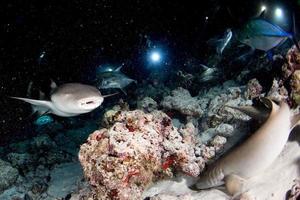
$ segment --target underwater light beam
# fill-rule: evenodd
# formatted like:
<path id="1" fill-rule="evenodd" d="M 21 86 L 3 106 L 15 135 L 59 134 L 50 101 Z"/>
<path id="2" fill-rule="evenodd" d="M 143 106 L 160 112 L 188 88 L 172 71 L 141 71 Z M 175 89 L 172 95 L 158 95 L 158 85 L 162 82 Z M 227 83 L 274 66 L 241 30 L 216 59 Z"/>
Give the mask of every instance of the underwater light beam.
<path id="1" fill-rule="evenodd" d="M 161 61 L 161 54 L 159 52 L 155 51 L 154 51 L 150 53 L 150 59 L 152 63 L 157 63 Z"/>
<path id="2" fill-rule="evenodd" d="M 264 11 L 268 8 L 264 5 L 262 5 L 261 10 L 262 13 Z"/>
<path id="3" fill-rule="evenodd" d="M 283 14 L 283 12 L 281 8 L 276 8 L 275 11 L 275 17 L 280 18 L 282 18 Z"/>

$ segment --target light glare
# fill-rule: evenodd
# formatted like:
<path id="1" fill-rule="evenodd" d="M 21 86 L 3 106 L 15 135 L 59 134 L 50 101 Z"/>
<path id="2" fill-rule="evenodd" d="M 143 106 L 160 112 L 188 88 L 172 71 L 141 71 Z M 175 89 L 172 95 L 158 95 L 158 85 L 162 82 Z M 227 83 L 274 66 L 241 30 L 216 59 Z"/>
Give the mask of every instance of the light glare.
<path id="1" fill-rule="evenodd" d="M 157 62 L 160 61 L 161 57 L 159 53 L 157 52 L 153 52 L 151 55 L 151 59 L 153 62 Z"/>
<path id="2" fill-rule="evenodd" d="M 279 18 L 281 18 L 283 16 L 283 12 L 282 9 L 278 8 L 276 8 L 275 12 L 275 16 Z"/>
<path id="3" fill-rule="evenodd" d="M 261 12 L 265 11 L 267 8 L 264 4 L 261 8 Z"/>

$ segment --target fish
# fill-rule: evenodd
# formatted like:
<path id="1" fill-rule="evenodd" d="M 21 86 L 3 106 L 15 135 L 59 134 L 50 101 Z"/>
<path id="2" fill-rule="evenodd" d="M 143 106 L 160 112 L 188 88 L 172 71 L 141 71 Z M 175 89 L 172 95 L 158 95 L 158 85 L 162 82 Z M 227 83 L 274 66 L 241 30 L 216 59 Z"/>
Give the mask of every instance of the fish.
<path id="1" fill-rule="evenodd" d="M 218 55 L 222 55 L 222 54 L 224 50 L 228 45 L 230 42 L 232 38 L 233 34 L 230 28 L 228 28 L 225 32 L 223 37 L 220 39 L 210 39 L 208 42 L 208 44 L 210 44 L 214 46 L 216 46 L 216 51 Z"/>
<path id="2" fill-rule="evenodd" d="M 114 94 L 103 96 L 100 92 L 96 87 L 79 83 L 67 83 L 55 88 L 50 96 L 50 100 L 39 100 L 26 98 L 16 97 L 10 97 L 18 100 L 24 101 L 33 105 L 35 111 L 40 115 L 45 114 L 52 114 L 63 117 L 71 117 L 90 112 L 100 106 L 103 102 L 105 98 L 116 94 Z"/>
<path id="3" fill-rule="evenodd" d="M 201 64 L 200 65 L 203 69 L 204 70 L 200 75 L 199 80 L 202 82 L 206 82 L 213 81 L 219 78 L 220 72 L 220 70 L 218 68 L 214 67 L 209 67 L 205 65 Z"/>
<path id="4" fill-rule="evenodd" d="M 135 83 L 137 83 L 137 81 L 133 79 L 130 78 L 120 71 L 123 66 L 123 65 L 110 72 L 104 72 L 98 75 L 97 78 L 97 85 L 99 89 L 110 89 L 115 88 L 119 89 L 125 94 L 127 94 L 124 89 L 125 87 L 134 82 Z"/>
<path id="5" fill-rule="evenodd" d="M 51 116 L 47 115 L 43 115 L 39 117 L 34 121 L 34 123 L 35 125 L 40 126 L 41 126 L 52 123 L 54 120 Z"/>
<path id="6" fill-rule="evenodd" d="M 253 49 L 256 49 L 261 50 L 267 52 L 285 42 L 288 38 L 293 40 L 299 50 L 299 47 L 295 39 L 294 33 L 289 33 L 284 30 L 280 27 L 262 18 L 254 18 L 249 21 L 238 31 L 237 32 L 237 38 L 240 42 L 249 46 Z"/>
<path id="7" fill-rule="evenodd" d="M 108 72 L 116 72 L 121 71 L 119 70 L 123 67 L 124 63 L 122 63 L 122 65 L 116 68 L 112 65 L 107 64 L 105 65 L 99 65 L 96 69 L 96 74 L 99 75 L 97 74 L 102 74 Z"/>
<path id="8" fill-rule="evenodd" d="M 272 105 L 270 112 L 268 117 L 262 126 L 242 144 L 230 152 L 208 168 L 207 172 L 196 182 L 196 188 L 201 189 L 207 189 L 225 184 L 227 191 L 232 195 L 238 194 L 242 189 L 243 182 L 250 178 L 258 175 L 268 168 L 281 153 L 288 139 L 290 133 L 295 126 L 299 124 L 300 117 L 299 114 L 292 116 L 292 112 L 287 104 L 282 101 L 279 106 L 271 100 L 264 97 L 265 102 L 270 101 L 266 104 Z"/>

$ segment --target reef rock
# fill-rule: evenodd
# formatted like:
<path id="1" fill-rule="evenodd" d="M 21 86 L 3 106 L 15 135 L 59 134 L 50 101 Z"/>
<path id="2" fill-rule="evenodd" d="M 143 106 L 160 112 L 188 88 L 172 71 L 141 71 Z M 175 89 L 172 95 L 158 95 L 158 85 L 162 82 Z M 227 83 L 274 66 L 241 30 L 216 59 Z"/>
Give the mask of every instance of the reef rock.
<path id="1" fill-rule="evenodd" d="M 272 86 L 269 91 L 267 95 L 267 97 L 278 102 L 282 101 L 283 100 L 287 100 L 288 98 L 288 92 L 287 90 L 283 85 L 281 81 L 274 79 L 273 82 Z"/>
<path id="2" fill-rule="evenodd" d="M 66 163 L 59 165 L 52 170 L 51 173 L 50 177 L 51 177 L 48 188 L 47 193 L 52 199 L 62 199 L 67 197 L 67 195 L 77 190 L 78 185 L 83 176 L 82 174 L 82 170 L 79 163 Z"/>
<path id="3" fill-rule="evenodd" d="M 263 88 L 262 87 L 258 81 L 257 79 L 252 79 L 248 82 L 247 87 L 245 94 L 245 97 L 248 99 L 252 99 L 257 97 L 260 96 Z"/>
<path id="4" fill-rule="evenodd" d="M 14 168 L 10 165 L 11 164 L 2 160 L 0 160 L 0 192 L 1 192 L 7 189 L 16 182 L 17 179 L 19 175 L 18 172 L 18 170 Z"/>
<path id="5" fill-rule="evenodd" d="M 134 111 L 122 112 L 118 115 L 115 123 L 111 128 L 98 130 L 91 134 L 86 143 L 81 146 L 79 157 L 86 178 L 93 187 L 93 194 L 97 200 L 106 199 L 110 199 L 131 200 L 140 199 L 144 189 L 154 182 L 167 177 L 172 177 L 175 173 L 179 171 L 194 177 L 198 176 L 204 167 L 203 159 L 195 154 L 195 147 L 197 143 L 197 139 L 195 135 L 197 132 L 195 128 L 191 123 L 179 129 L 173 126 L 170 118 L 164 112 L 156 111 L 146 114 L 138 109 Z"/>
<path id="6" fill-rule="evenodd" d="M 168 110 L 175 110 L 180 112 L 181 114 L 191 116 L 201 117 L 203 114 L 203 110 L 201 109 L 200 102 L 197 98 L 198 97 L 192 97 L 189 92 L 189 91 L 180 87 L 174 90 L 173 90 L 171 95 L 169 96 L 164 97 L 163 101 L 160 103 L 162 107 Z"/>
<path id="7" fill-rule="evenodd" d="M 137 102 L 137 109 L 143 110 L 144 112 L 148 112 L 148 113 L 153 111 L 157 109 L 158 106 L 156 101 L 155 101 L 150 97 L 146 97 L 142 99 Z"/>
<path id="8" fill-rule="evenodd" d="M 285 80 L 289 78 L 294 72 L 296 70 L 300 70 L 300 53 L 296 47 L 295 45 L 291 48 L 290 48 L 286 55 L 287 63 L 286 63 L 282 66 L 283 76 Z"/>
<path id="9" fill-rule="evenodd" d="M 291 86 L 292 91 L 291 92 L 291 96 L 294 102 L 298 105 L 300 104 L 300 70 L 297 70 L 293 73 L 290 84 Z"/>

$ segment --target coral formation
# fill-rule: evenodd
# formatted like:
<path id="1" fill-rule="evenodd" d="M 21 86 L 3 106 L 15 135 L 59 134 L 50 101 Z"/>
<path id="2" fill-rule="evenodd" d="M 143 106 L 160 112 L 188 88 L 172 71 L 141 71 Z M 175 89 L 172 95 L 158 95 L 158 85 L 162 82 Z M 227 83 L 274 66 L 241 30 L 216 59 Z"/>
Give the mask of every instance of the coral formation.
<path id="1" fill-rule="evenodd" d="M 292 75 L 291 82 L 290 80 L 291 90 L 291 96 L 293 101 L 298 105 L 300 104 L 300 70 L 296 70 Z"/>
<path id="2" fill-rule="evenodd" d="M 171 119 L 165 114 L 159 111 L 155 111 L 149 114 L 146 114 L 138 109 L 134 111 L 123 112 L 117 117 L 116 122 L 111 128 L 97 131 L 90 135 L 86 143 L 81 146 L 79 155 L 79 159 L 83 167 L 85 176 L 95 190 L 94 192 L 98 199 L 140 199 L 143 191 L 148 186 L 154 181 L 167 177 L 171 177 L 176 170 L 197 177 L 204 166 L 202 159 L 196 158 L 194 150 L 197 141 L 195 137 L 196 129 L 192 124 L 188 124 L 185 128 L 178 129 L 172 126 Z"/>
<path id="3" fill-rule="evenodd" d="M 280 102 L 282 100 L 286 100 L 290 97 L 289 96 L 287 89 L 284 86 L 282 82 L 282 81 L 275 79 L 274 78 L 272 86 L 267 94 L 267 97 L 275 101 Z"/>
<path id="4" fill-rule="evenodd" d="M 155 101 L 150 97 L 146 97 L 142 99 L 137 102 L 137 109 L 143 110 L 144 112 L 148 112 L 148 113 L 153 111 L 157 109 L 158 106 L 156 101 Z"/>
<path id="5" fill-rule="evenodd" d="M 163 101 L 160 103 L 162 107 L 168 110 L 175 110 L 179 112 L 184 115 L 200 117 L 204 114 L 201 108 L 200 103 L 196 97 L 192 97 L 189 92 L 189 91 L 180 87 L 170 92 L 172 93 L 172 95 L 164 97 Z"/>
<path id="6" fill-rule="evenodd" d="M 286 63 L 282 66 L 283 76 L 285 80 L 293 74 L 295 70 L 300 70 L 300 53 L 296 47 L 295 44 L 293 47 L 289 49 L 286 55 L 287 63 Z"/>
<path id="7" fill-rule="evenodd" d="M 17 169 L 14 168 L 10 165 L 11 164 L 2 160 L 0 160 L 0 192 L 1 192 L 7 189 L 16 182 L 17 179 L 19 174 L 18 173 Z"/>
<path id="8" fill-rule="evenodd" d="M 257 97 L 260 96 L 263 88 L 262 87 L 257 79 L 252 79 L 248 82 L 247 87 L 245 94 L 245 97 L 248 99 L 252 99 Z"/>

